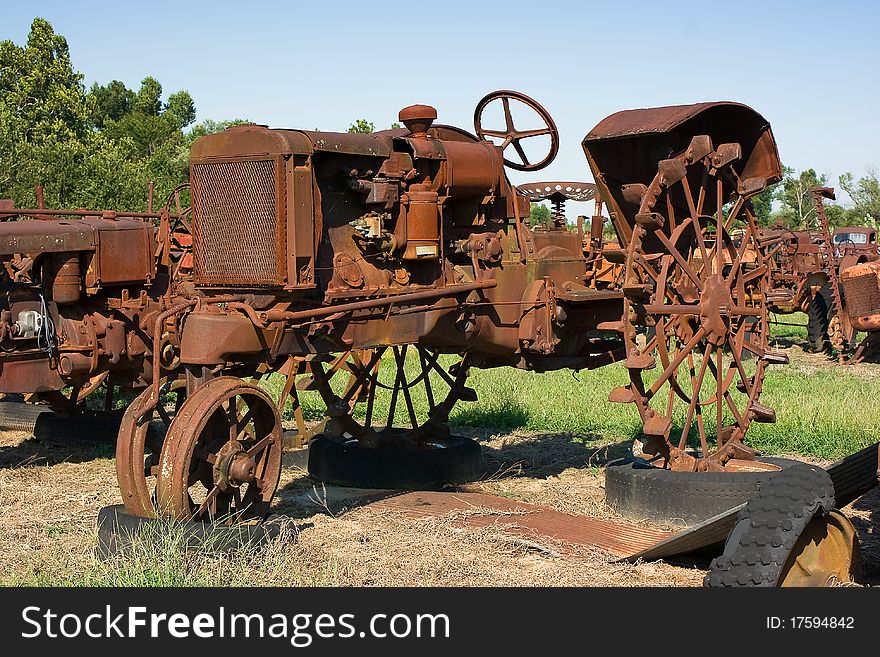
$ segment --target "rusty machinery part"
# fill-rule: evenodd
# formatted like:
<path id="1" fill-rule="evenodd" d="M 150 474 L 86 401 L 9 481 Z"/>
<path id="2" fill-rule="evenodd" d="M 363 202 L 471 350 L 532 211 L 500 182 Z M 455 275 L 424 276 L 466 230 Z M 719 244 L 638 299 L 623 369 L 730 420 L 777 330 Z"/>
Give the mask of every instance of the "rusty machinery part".
<path id="1" fill-rule="evenodd" d="M 156 515 L 156 481 L 164 438 L 172 422 L 186 397 L 185 381 L 176 380 L 171 382 L 163 381 L 162 390 L 175 395 L 174 409 L 168 410 L 162 402 L 143 415 L 141 408 L 151 399 L 152 389 L 148 387 L 128 405 L 122 419 L 117 437 L 116 454 L 117 481 L 126 510 L 133 515 L 151 517 Z M 163 427 L 160 432 L 153 421 L 155 417 L 161 420 Z"/>
<path id="2" fill-rule="evenodd" d="M 733 166 L 743 155 L 739 143 L 713 144 L 708 135 L 696 135 L 686 150 L 659 162 L 658 171 L 649 185 L 635 184 L 625 190 L 626 197 L 639 203 L 625 265 L 623 329 L 631 384 L 613 391 L 610 400 L 635 403 L 643 423 L 644 453 L 663 459 L 669 468 L 687 470 L 720 470 L 729 459 L 752 459 L 755 453 L 742 442 L 751 421 L 775 422 L 775 411 L 758 403 L 766 364 L 787 362 L 785 355 L 768 349 L 768 316 L 765 297 L 769 284 L 769 268 L 760 245 L 757 221 L 747 199 L 765 189 L 765 179 L 741 179 Z M 731 233 L 742 225 L 742 236 L 737 245 Z M 696 425 L 698 444 L 691 445 L 691 426 Z M 679 408 L 683 408 L 683 423 L 674 427 Z M 692 446 L 700 449 L 696 457 L 688 451 Z"/>
<path id="3" fill-rule="evenodd" d="M 834 244 L 829 222 L 824 207 L 824 199 L 835 199 L 833 188 L 816 188 L 810 190 L 816 208 L 819 226 L 820 253 L 828 278 L 826 297 L 828 306 L 828 334 L 831 347 L 840 351 L 848 349 L 853 340 L 854 333 L 844 306 L 840 283 L 840 274 L 841 254 Z"/>
<path id="4" fill-rule="evenodd" d="M 518 185 L 516 189 L 518 193 L 526 197 L 532 202 L 549 200 L 552 205 L 551 215 L 554 220 L 562 222 L 566 220 L 565 204 L 568 199 L 578 202 L 586 202 L 595 198 L 597 186 L 591 183 L 579 182 L 550 181 L 546 182 L 529 183 L 524 185 Z"/>
<path id="5" fill-rule="evenodd" d="M 437 352 L 417 346 L 418 368 L 416 375 L 406 373 L 408 345 L 351 352 L 344 369 L 349 374 L 341 394 L 337 394 L 329 383 L 333 373 L 318 362 L 311 363 L 314 386 L 326 404 L 328 419 L 322 432 L 325 437 L 342 443 L 354 441 L 367 448 L 442 449 L 450 437 L 448 422 L 450 412 L 458 400 L 475 401 L 476 391 L 466 386 L 470 357 L 465 355 L 450 364 Z M 387 396 L 387 410 L 380 418 L 376 402 L 380 395 Z M 364 417 L 354 413 L 354 403 L 365 403 Z M 427 410 L 421 413 L 415 410 L 423 404 Z"/>
<path id="6" fill-rule="evenodd" d="M 288 439 L 285 435 L 285 448 L 305 448 L 313 438 L 322 433 L 329 417 L 325 415 L 323 419 L 315 423 L 307 424 L 300 399 L 300 392 L 317 390 L 316 380 L 313 374 L 316 362 L 322 362 L 321 374 L 328 379 L 340 371 L 348 372 L 350 377 L 356 377 L 359 371 L 358 367 L 369 360 L 372 354 L 371 350 L 345 352 L 336 355 L 322 354 L 307 356 L 291 356 L 277 372 L 284 377 L 284 383 L 276 404 L 280 415 L 284 412 L 287 402 L 290 402 L 296 428 L 296 433 Z M 351 410 L 360 399 L 360 393 L 349 397 L 348 404 Z"/>
<path id="7" fill-rule="evenodd" d="M 830 351 L 831 344 L 829 330 L 830 319 L 834 314 L 831 308 L 831 301 L 829 291 L 824 287 L 810 296 L 807 308 L 807 340 L 809 350 L 815 353 L 822 353 Z"/>
<path id="8" fill-rule="evenodd" d="M 815 296 L 822 296 L 826 307 L 826 321 L 827 325 L 826 332 L 829 347 L 831 351 L 841 353 L 850 352 L 856 348 L 856 336 L 857 332 L 853 326 L 846 311 L 846 305 L 841 295 L 837 295 L 843 304 L 839 311 L 835 310 L 834 296 L 831 288 L 833 284 L 829 282 L 818 291 Z"/>
<path id="9" fill-rule="evenodd" d="M 277 488 L 281 470 L 282 440 L 281 424 L 276 405 L 266 392 L 235 377 L 222 376 L 210 380 L 193 392 L 184 402 L 171 424 L 162 448 L 156 486 L 157 507 L 162 514 L 178 519 L 208 521 L 229 524 L 265 516 Z"/>
<path id="10" fill-rule="evenodd" d="M 530 201 L 553 200 L 558 196 L 565 200 L 572 200 L 578 202 L 586 202 L 595 199 L 597 189 L 595 183 L 579 182 L 549 181 L 551 182 L 536 182 L 517 185 L 517 191 L 522 195 L 528 197 Z"/>
<path id="11" fill-rule="evenodd" d="M 880 358 L 880 261 L 857 263 L 843 270 L 840 277 L 847 303 L 847 312 L 851 325 L 855 330 L 865 332 L 866 336 L 858 346 L 849 362 L 877 362 Z"/>
<path id="12" fill-rule="evenodd" d="M 191 216 L 192 212 L 189 183 L 183 183 L 171 191 L 162 211 L 168 213 L 167 257 L 172 279 L 178 281 L 184 278 L 188 278 L 192 273 L 192 237 Z"/>
<path id="13" fill-rule="evenodd" d="M 486 95 L 477 105 L 474 115 L 474 123 L 476 134 L 482 139 L 493 137 L 501 140 L 501 147 L 504 152 L 511 145 L 520 159 L 519 163 L 504 157 L 504 164 L 518 171 L 537 171 L 549 165 L 557 155 L 559 146 L 559 135 L 558 130 L 551 116 L 537 101 L 522 93 L 509 90 L 499 90 Z M 520 130 L 516 128 L 510 105 L 511 100 L 523 104 L 537 114 L 545 125 L 536 129 Z M 550 147 L 546 157 L 535 163 L 530 162 L 521 144 L 522 140 L 537 137 L 547 135 L 550 139 Z M 504 129 L 488 129 L 483 126 L 483 113 L 490 104 L 501 100 L 505 125 Z"/>
<path id="14" fill-rule="evenodd" d="M 706 586 L 755 586 L 764 587 L 787 586 L 825 586 L 861 580 L 861 561 L 857 537 L 847 518 L 834 509 L 835 501 L 834 487 L 829 474 L 817 466 L 799 464 L 760 484 L 757 492 L 739 512 L 737 522 L 729 536 L 722 555 L 713 560 L 704 582 Z"/>

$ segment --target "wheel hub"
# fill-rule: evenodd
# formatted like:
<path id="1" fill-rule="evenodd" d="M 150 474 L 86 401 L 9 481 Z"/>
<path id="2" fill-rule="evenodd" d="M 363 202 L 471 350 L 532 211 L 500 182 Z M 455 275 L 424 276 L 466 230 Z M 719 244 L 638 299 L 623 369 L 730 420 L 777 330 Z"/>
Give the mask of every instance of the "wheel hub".
<path id="1" fill-rule="evenodd" d="M 700 307 L 700 316 L 701 326 L 706 332 L 706 338 L 708 342 L 716 346 L 724 344 L 729 333 L 727 317 L 728 318 L 727 310 L 734 305 L 730 290 L 723 277 L 719 274 L 714 274 L 707 279 L 704 287 Z"/>
<path id="2" fill-rule="evenodd" d="M 246 452 L 242 445 L 237 440 L 228 442 L 219 452 L 213 469 L 213 482 L 222 490 L 226 490 L 231 487 L 238 487 L 246 483 L 253 481 L 256 475 L 256 462 Z"/>

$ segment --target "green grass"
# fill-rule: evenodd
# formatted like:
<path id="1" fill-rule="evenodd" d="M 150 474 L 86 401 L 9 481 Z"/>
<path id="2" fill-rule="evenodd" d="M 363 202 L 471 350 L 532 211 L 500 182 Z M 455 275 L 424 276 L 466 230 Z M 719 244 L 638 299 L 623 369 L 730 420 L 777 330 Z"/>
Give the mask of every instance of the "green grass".
<path id="1" fill-rule="evenodd" d="M 188 539 L 181 524 L 170 520 L 160 520 L 155 523 L 142 525 L 138 532 L 121 532 L 120 539 L 129 545 L 105 560 L 96 554 L 83 554 L 79 548 L 67 553 L 52 550 L 49 561 L 34 561 L 26 570 L 0 576 L 0 586 L 147 587 L 259 586 L 264 585 L 316 586 L 337 585 L 341 574 L 335 561 L 328 557 L 320 568 L 310 570 L 301 564 L 304 556 L 295 544 L 295 534 L 284 528 L 280 535 L 265 545 L 248 545 L 230 550 L 220 550 L 210 535 L 199 543 Z M 93 545 L 97 542 L 93 531 L 79 527 L 67 527 L 62 533 L 82 532 L 82 545 Z M 60 534 L 46 529 L 50 537 L 57 538 Z"/>
<path id="2" fill-rule="evenodd" d="M 806 314 L 800 312 L 786 315 L 774 314 L 770 314 L 771 328 L 771 336 L 774 338 L 792 338 L 796 340 L 806 341 L 807 337 L 807 331 L 806 327 L 808 319 Z"/>

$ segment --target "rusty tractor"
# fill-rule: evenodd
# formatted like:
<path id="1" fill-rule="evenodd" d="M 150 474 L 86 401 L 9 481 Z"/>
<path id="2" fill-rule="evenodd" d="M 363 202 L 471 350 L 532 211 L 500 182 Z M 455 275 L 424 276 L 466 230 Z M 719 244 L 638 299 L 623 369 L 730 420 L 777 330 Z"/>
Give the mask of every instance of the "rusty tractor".
<path id="1" fill-rule="evenodd" d="M 878 260 L 878 250 L 875 228 L 860 226 L 846 226 L 831 230 L 824 210 L 823 199 L 834 198 L 833 188 L 812 189 L 818 220 L 818 229 L 813 231 L 776 228 L 762 231 L 761 239 L 770 249 L 772 272 L 768 302 L 773 313 L 785 315 L 801 311 L 808 315 L 807 333 L 810 350 L 817 352 L 829 351 L 850 352 L 855 348 L 856 329 L 850 322 L 845 292 L 841 283 L 841 272 L 855 265 Z"/>
<path id="2" fill-rule="evenodd" d="M 875 259 L 864 261 L 842 270 L 840 278 L 845 296 L 848 300 L 847 307 L 848 320 L 854 330 L 863 332 L 867 335 L 858 346 L 849 362 L 859 362 L 864 361 L 877 362 L 880 357 L 880 261 Z M 880 475 L 880 465 L 878 465 L 878 475 Z"/>
<path id="3" fill-rule="evenodd" d="M 776 413 L 759 402 L 766 366 L 787 361 L 768 345 L 769 263 L 749 200 L 782 175 L 768 121 L 743 104 L 712 103 L 619 112 L 598 123 L 582 144 L 617 237 L 617 247 L 602 243 L 601 220 L 593 218 L 589 242 L 563 225 L 529 227 L 529 200 L 506 178 L 504 166 L 531 172 L 548 165 L 558 150 L 558 132 L 550 115 L 532 98 L 507 90 L 486 95 L 475 110 L 475 132 L 436 123 L 436 110 L 423 104 L 401 109 L 403 128 L 368 134 L 284 130 L 246 123 L 199 139 L 192 147 L 190 165 L 191 210 L 131 213 L 5 209 L 7 218 L 63 216 L 60 220 L 9 221 L 0 226 L 6 304 L 1 315 L 0 391 L 53 393 L 73 389 L 74 400 L 99 378 L 143 390 L 124 412 L 117 445 L 117 475 L 126 507 L 132 514 L 234 522 L 264 515 L 279 483 L 283 442 L 278 405 L 290 398 L 304 433 L 299 392 L 312 389 L 324 400 L 325 419 L 311 442 L 315 452 L 334 450 L 368 460 L 378 454 L 447 454 L 454 441 L 447 422 L 454 403 L 476 398 L 466 383 L 469 369 L 507 366 L 531 370 L 590 369 L 622 361 L 631 382 L 611 392 L 609 401 L 633 404 L 643 424 L 642 452 L 660 469 L 719 472 L 756 456 L 744 440 L 751 422 L 773 422 Z M 595 265 L 602 253 L 621 267 L 620 282 L 597 283 Z M 252 380 L 273 372 L 286 376 L 280 400 L 274 400 Z M 517 102 L 532 111 L 538 126 L 516 126 L 510 107 Z M 539 137 L 549 144 L 545 156 L 532 162 L 521 142 Z M 492 103 L 501 107 L 505 125 L 485 126 L 484 112 Z M 389 392 L 388 414 L 377 418 L 377 393 Z M 164 440 L 147 431 L 154 418 L 168 425 Z M 309 455 L 312 475 L 333 479 L 319 467 Z"/>

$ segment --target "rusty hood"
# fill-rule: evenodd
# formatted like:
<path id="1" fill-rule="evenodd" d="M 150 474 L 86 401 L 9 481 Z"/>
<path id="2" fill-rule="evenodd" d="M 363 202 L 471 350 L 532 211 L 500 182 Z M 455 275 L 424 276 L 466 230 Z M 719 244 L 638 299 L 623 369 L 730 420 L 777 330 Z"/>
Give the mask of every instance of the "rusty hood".
<path id="1" fill-rule="evenodd" d="M 741 103 L 722 101 L 620 111 L 605 118 L 588 133 L 582 144 L 596 182 L 617 227 L 622 228 L 622 239 L 627 240 L 637 207 L 624 201 L 621 191 L 623 185 L 634 183 L 649 184 L 657 172 L 658 162 L 686 150 L 694 135 L 709 135 L 714 145 L 732 142 L 741 144 L 743 158 L 734 166 L 742 178 L 761 177 L 771 184 L 781 180 L 782 170 L 776 145 L 769 122 L 755 110 Z"/>

